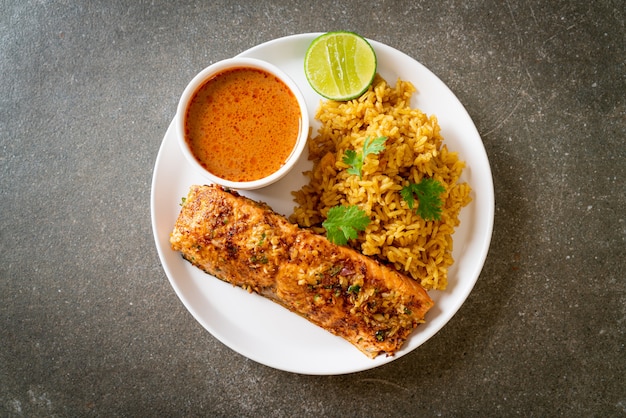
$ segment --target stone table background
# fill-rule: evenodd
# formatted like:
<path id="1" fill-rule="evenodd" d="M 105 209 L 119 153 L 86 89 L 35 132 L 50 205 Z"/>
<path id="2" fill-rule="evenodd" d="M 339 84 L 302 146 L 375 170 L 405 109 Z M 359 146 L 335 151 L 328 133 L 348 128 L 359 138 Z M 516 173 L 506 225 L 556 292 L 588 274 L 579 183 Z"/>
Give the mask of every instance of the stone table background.
<path id="1" fill-rule="evenodd" d="M 626 129 L 625 6 L 623 1 L 344 1 L 211 1 L 2 1 L 0 12 L 0 416 L 376 416 L 626 416 L 626 283 Z M 478 126 L 492 166 L 497 201 L 492 246 L 474 291 L 450 323 L 419 349 L 381 368 L 342 376 L 307 376 L 278 371 L 244 358 L 218 342 L 191 317 L 170 287 L 157 255 L 150 225 L 150 187 L 156 155 L 185 84 L 203 67 L 271 39 L 297 33 L 349 29 L 408 53 L 434 72 L 454 91 Z"/>

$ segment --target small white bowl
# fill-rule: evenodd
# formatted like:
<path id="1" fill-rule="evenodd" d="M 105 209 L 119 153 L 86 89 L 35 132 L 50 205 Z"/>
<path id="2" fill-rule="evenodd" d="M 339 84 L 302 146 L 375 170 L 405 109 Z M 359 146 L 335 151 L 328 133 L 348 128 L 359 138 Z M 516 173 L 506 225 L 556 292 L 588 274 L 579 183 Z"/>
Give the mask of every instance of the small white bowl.
<path id="1" fill-rule="evenodd" d="M 237 57 L 220 61 L 209 66 L 196 75 L 186 87 L 178 103 L 176 118 L 176 128 L 179 145 L 187 161 L 202 175 L 209 181 L 233 189 L 250 190 L 265 187 L 281 179 L 291 170 L 302 154 L 308 138 L 309 130 L 309 118 L 305 100 L 297 85 L 290 77 L 277 67 L 267 62 L 257 59 Z M 185 116 L 189 105 L 197 90 L 208 80 L 220 73 L 234 68 L 249 68 L 260 69 L 273 75 L 283 82 L 291 91 L 297 100 L 300 112 L 300 131 L 294 147 L 291 153 L 283 165 L 269 176 L 257 180 L 238 182 L 220 178 L 206 169 L 194 156 L 185 138 Z"/>

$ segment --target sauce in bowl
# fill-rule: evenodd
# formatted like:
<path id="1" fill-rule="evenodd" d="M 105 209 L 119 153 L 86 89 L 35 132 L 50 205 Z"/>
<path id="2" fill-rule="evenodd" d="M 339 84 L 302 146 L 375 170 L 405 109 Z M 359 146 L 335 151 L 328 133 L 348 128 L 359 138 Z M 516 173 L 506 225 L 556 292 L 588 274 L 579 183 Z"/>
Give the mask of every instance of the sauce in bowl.
<path id="1" fill-rule="evenodd" d="M 297 99 L 285 83 L 272 74 L 257 68 L 241 67 L 226 70 L 217 74 L 205 82 L 193 95 L 187 108 L 184 120 L 184 136 L 193 156 L 206 170 L 223 179 L 238 182 L 254 181 L 266 177 L 279 170 L 293 151 L 302 128 L 301 111 Z"/>

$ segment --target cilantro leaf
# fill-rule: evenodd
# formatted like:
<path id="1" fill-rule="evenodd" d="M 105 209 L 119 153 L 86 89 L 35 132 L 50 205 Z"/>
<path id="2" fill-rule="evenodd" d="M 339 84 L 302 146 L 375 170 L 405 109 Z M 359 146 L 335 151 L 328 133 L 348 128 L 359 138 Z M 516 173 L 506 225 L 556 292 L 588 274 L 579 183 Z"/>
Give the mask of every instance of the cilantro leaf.
<path id="1" fill-rule="evenodd" d="M 327 232 L 327 238 L 332 242 L 339 245 L 345 245 L 349 239 L 356 239 L 358 235 L 358 231 L 363 231 L 370 222 L 370 219 L 363 210 L 359 209 L 357 205 L 347 206 L 342 205 L 333 207 L 328 211 L 327 218 L 322 224 Z"/>
<path id="2" fill-rule="evenodd" d="M 365 139 L 364 144 L 363 151 L 363 155 L 366 156 L 370 154 L 378 154 L 385 149 L 385 143 L 388 137 L 379 137 L 370 141 L 369 142 L 369 137 Z"/>
<path id="3" fill-rule="evenodd" d="M 415 212 L 425 220 L 439 220 L 441 216 L 441 209 L 442 203 L 440 195 L 445 191 L 444 186 L 437 180 L 430 178 L 424 178 L 418 184 L 410 183 L 401 189 L 400 194 L 407 203 L 410 209 L 414 209 L 415 203 L 414 196 L 417 196 L 419 202 Z"/>
<path id="4" fill-rule="evenodd" d="M 361 176 L 361 170 L 363 162 L 362 156 L 353 150 L 350 149 L 345 151 L 343 162 L 350 166 L 347 171 L 350 174 L 357 175 Z"/>
<path id="5" fill-rule="evenodd" d="M 346 164 L 350 166 L 347 171 L 348 173 L 362 177 L 362 168 L 365 157 L 370 154 L 378 154 L 384 150 L 387 137 L 382 136 L 371 140 L 369 136 L 364 140 L 363 150 L 359 153 L 353 150 L 346 150 L 342 161 Z"/>

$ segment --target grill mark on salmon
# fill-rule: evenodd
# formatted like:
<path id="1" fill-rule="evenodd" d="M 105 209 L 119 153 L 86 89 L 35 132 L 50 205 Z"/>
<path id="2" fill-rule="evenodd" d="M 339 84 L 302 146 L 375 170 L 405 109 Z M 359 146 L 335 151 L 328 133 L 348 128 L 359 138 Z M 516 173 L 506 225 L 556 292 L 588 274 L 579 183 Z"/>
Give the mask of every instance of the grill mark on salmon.
<path id="1" fill-rule="evenodd" d="M 435 304 L 419 283 L 386 266 L 348 247 L 334 245 L 324 237 L 290 223 L 286 218 L 276 213 L 265 203 L 253 201 L 239 194 L 216 185 L 192 186 L 184 202 L 170 237 L 171 247 L 198 268 L 222 280 L 268 298 L 332 333 L 344 338 L 370 358 L 374 358 L 381 354 L 393 355 L 401 348 L 415 327 L 422 323 L 427 311 Z"/>

